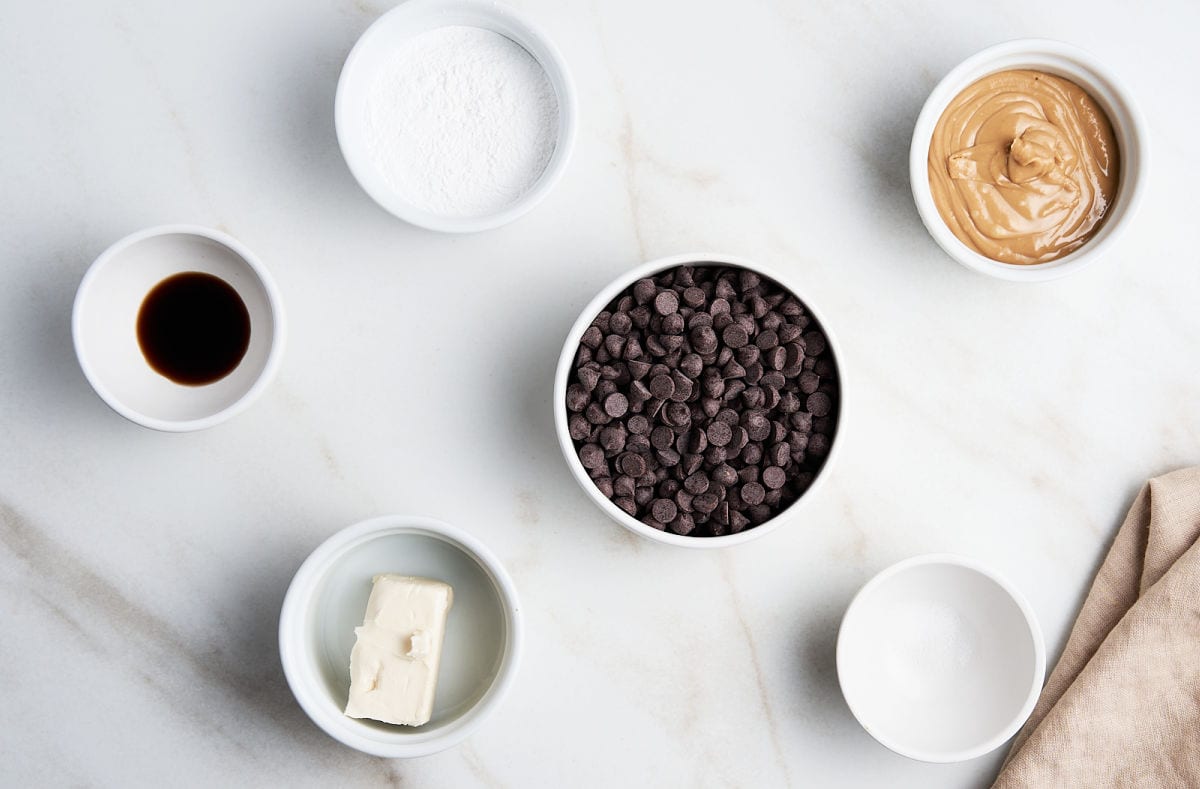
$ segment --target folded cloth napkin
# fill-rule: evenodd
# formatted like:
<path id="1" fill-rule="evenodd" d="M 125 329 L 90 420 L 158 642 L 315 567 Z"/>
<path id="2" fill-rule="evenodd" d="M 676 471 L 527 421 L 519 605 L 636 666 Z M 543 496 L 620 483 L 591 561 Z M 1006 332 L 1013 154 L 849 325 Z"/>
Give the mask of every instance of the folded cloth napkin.
<path id="1" fill-rule="evenodd" d="M 1059 662 L 1051 674 L 1031 717 L 1018 735 L 993 787 L 1200 787 L 1200 468 L 1189 468 L 1151 479 L 1138 495 L 1094 581 Z"/>

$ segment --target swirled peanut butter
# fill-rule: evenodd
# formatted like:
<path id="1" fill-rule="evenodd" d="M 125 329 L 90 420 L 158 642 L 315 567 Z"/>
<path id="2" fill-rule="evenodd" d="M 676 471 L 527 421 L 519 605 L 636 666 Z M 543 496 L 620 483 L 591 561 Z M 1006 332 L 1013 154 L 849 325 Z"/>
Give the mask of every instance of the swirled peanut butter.
<path id="1" fill-rule="evenodd" d="M 1069 80 L 1033 70 L 1009 70 L 988 75 L 966 88 L 951 101 L 936 125 L 928 152 L 928 177 L 934 201 L 949 229 L 967 246 L 992 259 L 1006 263 L 1027 265 L 1052 261 L 1082 246 L 1101 226 L 1115 196 L 1120 174 L 1119 153 L 1109 119 L 1086 92 Z"/>

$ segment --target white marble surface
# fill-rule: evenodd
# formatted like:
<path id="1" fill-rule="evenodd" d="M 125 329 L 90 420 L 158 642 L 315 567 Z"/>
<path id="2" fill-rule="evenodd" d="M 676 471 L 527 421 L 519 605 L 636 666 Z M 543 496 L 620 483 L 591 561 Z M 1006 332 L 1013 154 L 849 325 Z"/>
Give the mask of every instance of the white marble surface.
<path id="1" fill-rule="evenodd" d="M 916 552 L 955 551 L 986 559 L 1027 592 L 1056 656 L 1099 557 L 1144 478 L 1199 459 L 1200 258 L 1194 236 L 1197 106 L 1190 85 L 1200 69 L 1200 7 L 1184 1 L 1130 9 L 1122 2 L 866 3 L 511 0 L 545 27 L 566 54 L 581 93 L 581 133 L 570 170 L 550 199 L 515 225 L 471 237 L 447 237 L 408 227 L 376 208 L 350 178 L 336 147 L 331 116 L 337 72 L 354 39 L 386 8 L 366 2 L 4 2 L 0 11 L 0 630 L 0 783 L 6 786 L 317 785 L 488 786 L 985 786 L 1001 755 L 946 767 L 909 762 L 877 745 L 852 719 L 835 684 L 833 648 L 838 620 L 853 591 L 880 567 Z M 789 525 L 767 538 L 727 552 L 686 552 L 634 540 L 594 509 L 566 472 L 552 434 L 550 384 L 559 342 L 585 301 L 613 276 L 645 259 L 691 249 L 735 252 L 789 273 L 843 339 L 851 408 L 834 477 Z M 521 676 L 502 709 L 463 747 L 416 762 L 377 760 L 341 747 L 310 724 L 285 688 L 274 643 L 278 608 L 291 573 L 323 537 L 352 522 L 389 511 L 430 514 L 472 530 L 507 563 L 524 597 L 529 636 Z M 1101 54 L 1137 92 L 1153 133 L 1153 170 L 1143 211 L 1110 259 L 1082 275 L 1045 286 L 1012 286 L 969 273 L 941 254 L 919 223 L 907 189 L 906 146 L 919 107 L 940 74 L 985 44 L 1027 35 L 1061 38 Z M 106 244 L 135 229 L 174 220 L 223 227 L 255 249 L 275 273 L 291 313 L 290 349 L 277 382 L 249 412 L 204 434 L 164 435 L 139 428 L 108 411 L 83 380 L 70 348 L 69 309 L 79 276 Z"/>

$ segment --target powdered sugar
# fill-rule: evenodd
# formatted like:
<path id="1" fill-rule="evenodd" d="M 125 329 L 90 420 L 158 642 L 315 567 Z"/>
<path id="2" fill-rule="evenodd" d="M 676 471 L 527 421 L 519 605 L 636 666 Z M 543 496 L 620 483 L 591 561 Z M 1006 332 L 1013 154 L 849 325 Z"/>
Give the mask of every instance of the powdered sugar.
<path id="1" fill-rule="evenodd" d="M 422 33 L 406 41 L 383 65 L 370 90 L 366 106 L 366 139 L 370 158 L 391 187 L 414 206 L 442 216 L 462 218 L 492 214 L 514 203 L 537 182 L 553 154 L 558 133 L 558 104 L 556 94 L 543 68 L 522 46 L 497 33 L 476 27 L 448 26 Z"/>

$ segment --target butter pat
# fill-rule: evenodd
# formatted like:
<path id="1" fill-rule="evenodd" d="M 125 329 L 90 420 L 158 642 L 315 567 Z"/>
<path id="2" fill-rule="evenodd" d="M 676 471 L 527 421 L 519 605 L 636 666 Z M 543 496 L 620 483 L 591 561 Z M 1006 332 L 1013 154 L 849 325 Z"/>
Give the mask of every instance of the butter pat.
<path id="1" fill-rule="evenodd" d="M 345 715 L 354 718 L 367 718 L 393 724 L 417 726 L 428 722 L 431 718 L 444 637 L 446 618 L 453 601 L 453 589 L 447 584 L 436 580 L 382 573 L 374 578 L 362 626 L 355 629 L 357 639 L 351 655 L 351 683 Z"/>

